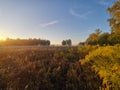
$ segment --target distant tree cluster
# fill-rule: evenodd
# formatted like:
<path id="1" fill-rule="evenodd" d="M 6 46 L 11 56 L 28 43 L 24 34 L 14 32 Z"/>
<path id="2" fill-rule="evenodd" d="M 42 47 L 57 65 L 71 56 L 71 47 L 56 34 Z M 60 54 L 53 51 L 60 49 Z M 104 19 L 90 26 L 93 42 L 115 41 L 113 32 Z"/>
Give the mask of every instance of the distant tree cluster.
<path id="1" fill-rule="evenodd" d="M 48 40 L 36 39 L 37 38 L 31 39 L 32 38 L 28 39 L 18 39 L 20 38 L 16 39 L 13 39 L 7 38 L 6 41 L 0 42 L 0 45 L 50 45 L 50 41 Z"/>
<path id="2" fill-rule="evenodd" d="M 63 46 L 71 46 L 72 44 L 72 43 L 71 39 L 67 39 L 69 40 L 63 40 L 62 43 Z"/>

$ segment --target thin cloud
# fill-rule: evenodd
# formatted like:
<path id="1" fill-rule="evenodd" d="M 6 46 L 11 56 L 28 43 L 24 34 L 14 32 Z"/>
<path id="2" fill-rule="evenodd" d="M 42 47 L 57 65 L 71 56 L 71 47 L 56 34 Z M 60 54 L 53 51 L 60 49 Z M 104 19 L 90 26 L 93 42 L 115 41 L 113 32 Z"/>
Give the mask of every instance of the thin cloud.
<path id="1" fill-rule="evenodd" d="M 70 14 L 76 17 L 80 18 L 87 19 L 88 15 L 92 12 L 91 11 L 87 11 L 83 13 L 83 12 L 78 13 L 78 12 L 72 9 L 70 9 Z"/>
<path id="2" fill-rule="evenodd" d="M 108 6 L 110 3 L 104 0 L 102 0 L 98 2 L 100 5 Z"/>
<path id="3" fill-rule="evenodd" d="M 51 26 L 56 24 L 60 22 L 58 20 L 54 20 L 54 21 L 47 22 L 40 24 L 39 25 L 43 28 Z"/>

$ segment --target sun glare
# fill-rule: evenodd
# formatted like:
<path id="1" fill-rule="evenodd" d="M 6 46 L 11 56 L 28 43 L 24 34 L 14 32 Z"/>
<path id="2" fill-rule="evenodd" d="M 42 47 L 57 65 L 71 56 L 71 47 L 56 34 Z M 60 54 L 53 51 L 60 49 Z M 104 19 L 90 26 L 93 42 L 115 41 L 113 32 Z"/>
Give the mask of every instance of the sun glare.
<path id="1" fill-rule="evenodd" d="M 3 37 L 5 36 L 0 35 L 0 40 L 4 41 L 5 39 L 6 41 L 6 37 Z"/>

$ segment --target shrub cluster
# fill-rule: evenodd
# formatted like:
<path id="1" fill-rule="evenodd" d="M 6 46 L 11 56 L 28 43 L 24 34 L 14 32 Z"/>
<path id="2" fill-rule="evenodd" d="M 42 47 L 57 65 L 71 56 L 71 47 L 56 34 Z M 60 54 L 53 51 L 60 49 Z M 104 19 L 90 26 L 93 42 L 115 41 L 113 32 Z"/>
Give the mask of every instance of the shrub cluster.
<path id="1" fill-rule="evenodd" d="M 84 64 L 85 63 L 91 66 L 95 72 L 99 74 L 100 78 L 103 79 L 102 86 L 100 87 L 101 89 L 112 90 L 119 90 L 120 88 L 120 45 L 116 45 L 114 46 L 110 46 L 100 47 L 97 49 L 89 53 L 90 54 L 86 56 L 84 61 L 83 59 L 81 62 L 82 63 Z"/>

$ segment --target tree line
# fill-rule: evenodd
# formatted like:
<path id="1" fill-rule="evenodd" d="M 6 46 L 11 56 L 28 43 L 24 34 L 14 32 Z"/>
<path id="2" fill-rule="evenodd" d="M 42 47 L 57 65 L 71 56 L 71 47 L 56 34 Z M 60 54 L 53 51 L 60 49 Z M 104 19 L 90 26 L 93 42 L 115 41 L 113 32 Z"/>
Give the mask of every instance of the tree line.
<path id="1" fill-rule="evenodd" d="M 18 39 L 20 38 L 16 39 L 12 39 L 8 38 L 4 41 L 0 42 L 0 45 L 50 45 L 50 41 L 48 40 L 36 39 L 37 38 L 31 39 L 33 38 L 27 39 Z"/>

